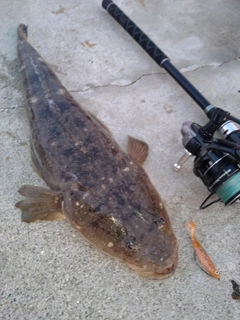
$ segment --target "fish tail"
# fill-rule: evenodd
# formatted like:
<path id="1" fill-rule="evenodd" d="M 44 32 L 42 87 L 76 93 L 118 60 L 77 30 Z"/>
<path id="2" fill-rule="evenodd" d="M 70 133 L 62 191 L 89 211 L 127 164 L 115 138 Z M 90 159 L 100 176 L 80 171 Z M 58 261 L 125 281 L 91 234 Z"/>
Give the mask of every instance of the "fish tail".
<path id="1" fill-rule="evenodd" d="M 21 40 L 26 40 L 28 35 L 28 29 L 27 31 L 28 27 L 26 25 L 22 24 L 21 23 L 18 27 L 17 31 L 18 35 L 18 39 Z"/>
<path id="2" fill-rule="evenodd" d="M 22 195 L 27 198 L 20 201 L 14 205 L 22 211 L 22 215 L 21 217 L 22 221 L 27 223 L 34 222 L 40 220 L 63 220 L 65 217 L 62 212 L 61 205 L 62 200 L 61 199 L 61 193 L 47 189 L 28 185 L 24 185 L 17 191 Z"/>
<path id="3" fill-rule="evenodd" d="M 195 232 L 196 228 L 196 224 L 191 220 L 186 223 L 186 227 L 190 229 L 190 230 L 194 230 Z"/>
<path id="4" fill-rule="evenodd" d="M 194 237 L 195 237 L 196 224 L 191 220 L 186 223 L 186 227 L 190 229 L 190 232 L 191 238 Z"/>

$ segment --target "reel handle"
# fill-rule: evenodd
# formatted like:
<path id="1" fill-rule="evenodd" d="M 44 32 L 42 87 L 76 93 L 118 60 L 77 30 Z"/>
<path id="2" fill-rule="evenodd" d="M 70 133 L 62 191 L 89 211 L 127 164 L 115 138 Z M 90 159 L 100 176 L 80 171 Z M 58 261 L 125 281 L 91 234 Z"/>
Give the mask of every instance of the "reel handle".
<path id="1" fill-rule="evenodd" d="M 193 156 L 189 151 L 185 149 L 185 153 L 183 155 L 178 161 L 178 162 L 174 164 L 174 171 L 178 172 L 181 168 L 184 163 L 191 157 Z"/>

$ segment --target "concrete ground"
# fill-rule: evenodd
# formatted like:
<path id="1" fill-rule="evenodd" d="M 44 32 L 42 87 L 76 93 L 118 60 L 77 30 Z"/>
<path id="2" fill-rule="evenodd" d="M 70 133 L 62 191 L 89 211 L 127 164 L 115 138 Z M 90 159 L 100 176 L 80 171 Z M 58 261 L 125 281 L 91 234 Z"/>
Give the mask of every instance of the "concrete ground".
<path id="1" fill-rule="evenodd" d="M 2 0 L 0 14 L 1 27 L 0 36 L 0 141 L 1 213 L 0 226 L 0 320 L 29 319 L 91 319 L 95 320 L 106 319 L 178 319 L 194 320 L 211 319 L 240 319 L 240 301 L 233 300 L 230 279 L 240 280 L 240 242 L 239 238 L 240 212 L 239 203 L 226 207 L 218 203 L 201 212 L 198 207 L 208 194 L 207 189 L 192 172 L 192 160 L 186 163 L 181 172 L 173 172 L 173 165 L 183 153 L 180 130 L 182 123 L 188 120 L 204 125 L 208 121 L 204 113 L 164 70 L 159 68 L 101 6 L 101 0 L 41 1 L 14 1 Z M 126 139 L 128 134 L 144 140 L 150 145 L 150 153 L 145 165 L 146 170 L 165 201 L 171 221 L 179 242 L 179 264 L 174 276 L 164 281 L 156 281 L 143 279 L 130 270 L 126 265 L 107 256 L 91 246 L 66 222 L 45 222 L 28 225 L 20 222 L 20 211 L 14 208 L 14 204 L 21 198 L 17 191 L 22 184 L 44 185 L 43 181 L 34 173 L 30 163 L 28 135 L 29 131 L 25 109 L 26 101 L 16 50 L 16 29 L 20 22 L 29 25 L 29 41 L 50 64 L 62 82 L 77 100 L 106 124 L 122 147 L 126 149 Z M 216 106 L 228 109 L 235 117 L 240 117 L 240 46 L 239 19 L 240 5 L 238 1 L 156 0 L 116 0 L 116 4 L 132 18 L 171 59 L 172 63 Z M 215 280 L 201 271 L 193 259 L 193 252 L 185 222 L 191 218 L 197 223 L 197 235 L 221 272 L 221 281 Z"/>

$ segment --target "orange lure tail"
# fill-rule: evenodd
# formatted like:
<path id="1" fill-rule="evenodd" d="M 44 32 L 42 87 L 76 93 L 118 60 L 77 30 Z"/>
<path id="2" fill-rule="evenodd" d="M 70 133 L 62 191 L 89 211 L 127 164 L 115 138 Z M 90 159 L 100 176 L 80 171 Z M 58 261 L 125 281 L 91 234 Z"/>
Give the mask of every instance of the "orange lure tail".
<path id="1" fill-rule="evenodd" d="M 192 221 L 190 221 L 186 223 L 186 227 L 190 229 L 190 236 L 192 241 L 192 245 L 195 252 L 195 254 L 202 267 L 203 271 L 204 271 L 211 276 L 219 280 L 220 280 L 220 273 L 215 267 L 211 259 L 195 236 L 196 224 Z"/>

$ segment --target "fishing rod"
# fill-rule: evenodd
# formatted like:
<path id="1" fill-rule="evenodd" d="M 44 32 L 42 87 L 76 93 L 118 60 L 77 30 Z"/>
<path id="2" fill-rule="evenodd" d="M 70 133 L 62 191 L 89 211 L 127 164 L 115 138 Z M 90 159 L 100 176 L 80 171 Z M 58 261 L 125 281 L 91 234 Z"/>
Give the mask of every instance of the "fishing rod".
<path id="1" fill-rule="evenodd" d="M 232 204 L 240 198 L 240 130 L 235 123 L 240 124 L 240 119 L 234 117 L 228 112 L 211 104 L 175 67 L 171 64 L 170 60 L 164 52 L 156 46 L 156 44 L 148 38 L 138 26 L 111 0 L 102 0 L 102 6 L 129 34 L 149 55 L 160 67 L 165 69 L 201 108 L 209 119 L 209 121 L 206 125 L 202 126 L 196 123 L 188 121 L 184 122 L 181 129 L 182 139 L 182 143 L 185 149 L 185 153 L 178 162 L 173 166 L 177 172 L 181 167 L 191 156 L 195 156 L 193 168 L 194 174 L 199 177 L 210 192 L 210 194 L 203 202 L 199 208 L 203 209 L 216 202 L 221 201 L 226 205 Z M 217 200 L 208 203 L 209 198 L 215 194 L 219 197 Z M 221 133 L 223 139 L 217 139 L 214 135 L 217 130 Z"/>

